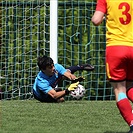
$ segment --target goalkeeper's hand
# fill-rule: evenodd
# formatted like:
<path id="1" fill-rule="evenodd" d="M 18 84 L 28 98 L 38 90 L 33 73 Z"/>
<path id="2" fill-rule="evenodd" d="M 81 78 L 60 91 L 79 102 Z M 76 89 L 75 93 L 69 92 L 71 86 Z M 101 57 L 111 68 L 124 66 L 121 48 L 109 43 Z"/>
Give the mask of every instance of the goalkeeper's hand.
<path id="1" fill-rule="evenodd" d="M 70 91 L 74 91 L 76 89 L 74 88 L 78 88 L 77 87 L 79 83 L 80 82 L 75 82 L 77 83 L 72 83 L 65 91 L 66 94 L 69 94 Z"/>
<path id="2" fill-rule="evenodd" d="M 74 80 L 72 80 L 72 83 L 80 82 L 84 80 L 85 80 L 85 78 L 81 76 L 79 77 Z"/>

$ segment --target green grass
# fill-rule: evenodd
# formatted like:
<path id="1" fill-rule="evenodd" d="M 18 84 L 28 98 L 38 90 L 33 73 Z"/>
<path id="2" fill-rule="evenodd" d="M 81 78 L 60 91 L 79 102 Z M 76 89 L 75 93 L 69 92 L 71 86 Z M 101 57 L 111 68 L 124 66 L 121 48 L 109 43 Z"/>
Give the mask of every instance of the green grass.
<path id="1" fill-rule="evenodd" d="M 128 126 L 120 115 L 118 110 L 115 104 L 115 101 L 67 101 L 63 103 L 41 103 L 35 100 L 23 100 L 25 101 L 17 100 L 13 100 L 9 101 L 2 101 L 0 102 L 1 108 L 1 119 L 0 126 L 1 124 L 0 133 L 125 133 L 129 130 Z"/>

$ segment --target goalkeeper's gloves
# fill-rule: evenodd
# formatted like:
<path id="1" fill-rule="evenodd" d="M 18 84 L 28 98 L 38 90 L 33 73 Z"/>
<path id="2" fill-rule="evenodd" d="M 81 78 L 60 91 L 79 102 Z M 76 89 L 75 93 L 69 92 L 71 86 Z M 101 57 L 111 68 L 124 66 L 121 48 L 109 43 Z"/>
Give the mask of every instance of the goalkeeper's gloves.
<path id="1" fill-rule="evenodd" d="M 74 88 L 78 88 L 77 87 L 79 83 L 80 82 L 75 82 L 77 83 L 72 83 L 65 91 L 66 96 L 67 95 L 71 92 L 69 91 L 74 91 L 76 89 Z"/>
<path id="2" fill-rule="evenodd" d="M 72 83 L 75 83 L 79 81 L 80 82 L 84 80 L 85 80 L 85 78 L 81 76 L 79 77 L 74 80 L 72 80 Z"/>

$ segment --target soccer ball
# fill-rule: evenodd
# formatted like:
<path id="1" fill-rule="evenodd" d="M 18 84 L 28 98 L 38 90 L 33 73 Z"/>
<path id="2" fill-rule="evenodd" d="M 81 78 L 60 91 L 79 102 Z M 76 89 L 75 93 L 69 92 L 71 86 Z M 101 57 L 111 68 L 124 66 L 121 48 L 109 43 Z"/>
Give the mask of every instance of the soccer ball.
<path id="1" fill-rule="evenodd" d="M 74 91 L 71 91 L 70 95 L 75 99 L 79 100 L 80 99 L 84 96 L 86 91 L 84 87 L 84 85 L 83 87 L 80 83 Z"/>

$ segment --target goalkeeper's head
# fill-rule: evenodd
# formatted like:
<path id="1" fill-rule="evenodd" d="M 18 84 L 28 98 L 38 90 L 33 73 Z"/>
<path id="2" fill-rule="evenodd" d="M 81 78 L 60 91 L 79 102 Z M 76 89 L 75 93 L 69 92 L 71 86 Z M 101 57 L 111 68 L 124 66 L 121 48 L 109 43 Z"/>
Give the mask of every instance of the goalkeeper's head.
<path id="1" fill-rule="evenodd" d="M 44 69 L 45 71 L 47 67 L 53 67 L 54 63 L 53 59 L 49 57 L 48 57 L 45 55 L 41 57 L 38 57 L 38 62 L 37 62 L 39 69 L 43 71 Z"/>

